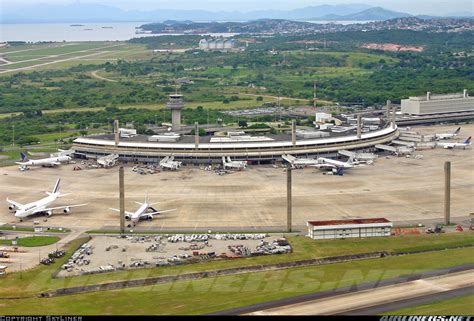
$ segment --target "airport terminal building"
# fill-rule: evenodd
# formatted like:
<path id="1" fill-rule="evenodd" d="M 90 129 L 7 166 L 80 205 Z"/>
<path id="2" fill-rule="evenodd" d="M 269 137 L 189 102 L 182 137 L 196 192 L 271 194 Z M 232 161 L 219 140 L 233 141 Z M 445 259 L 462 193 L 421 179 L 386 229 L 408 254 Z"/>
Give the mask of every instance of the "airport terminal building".
<path id="1" fill-rule="evenodd" d="M 432 95 L 429 91 L 425 96 L 413 97 L 409 97 L 409 99 L 401 99 L 401 112 L 405 114 L 414 115 L 423 115 L 447 113 L 474 111 L 474 97 L 470 97 L 466 89 L 462 93 L 456 94 Z"/>
<path id="2" fill-rule="evenodd" d="M 399 134 L 395 122 L 395 112 L 391 113 L 391 117 L 380 119 L 377 125 L 367 124 L 362 117 L 358 117 L 355 124 L 351 123 L 346 126 L 333 126 L 324 130 L 297 130 L 294 120 L 291 126 L 291 133 L 272 134 L 251 136 L 243 131 L 224 127 L 219 129 L 228 135 L 199 136 L 198 123 L 194 127 L 195 135 L 183 135 L 181 120 L 181 111 L 184 107 L 183 96 L 176 94 L 170 96 L 168 107 L 172 112 L 172 119 L 171 132 L 164 132 L 153 136 L 139 135 L 127 129 L 120 129 L 116 120 L 113 134 L 92 135 L 75 139 L 72 148 L 78 158 L 96 158 L 115 153 L 124 162 L 156 164 L 166 157 L 173 156 L 176 161 L 180 161 L 186 164 L 202 164 L 221 163 L 223 157 L 229 157 L 238 161 L 246 161 L 252 164 L 271 163 L 282 160 L 282 154 L 289 154 L 301 157 L 320 156 L 338 156 L 338 150 L 344 150 L 373 151 L 376 145 L 390 142 L 397 138 Z"/>
<path id="3" fill-rule="evenodd" d="M 365 133 L 345 133 L 327 137 L 303 139 L 297 139 L 295 135 L 286 134 L 262 136 L 249 136 L 245 139 L 215 139 L 209 136 L 202 137 L 184 136 L 174 141 L 149 141 L 153 136 L 138 135 L 131 137 L 116 139 L 113 134 L 82 137 L 75 139 L 72 148 L 75 152 L 76 156 L 86 158 L 94 158 L 110 154 L 118 154 L 121 161 L 128 162 L 156 163 L 167 156 L 173 156 L 177 160 L 187 163 L 195 164 L 220 163 L 223 156 L 238 160 L 245 160 L 255 164 L 270 163 L 276 160 L 281 160 L 284 153 L 302 157 L 315 156 L 330 156 L 337 155 L 338 150 L 344 149 L 349 150 L 359 150 L 372 151 L 375 145 L 387 143 L 397 138 L 399 134 L 396 126 L 388 124 L 383 128 Z"/>

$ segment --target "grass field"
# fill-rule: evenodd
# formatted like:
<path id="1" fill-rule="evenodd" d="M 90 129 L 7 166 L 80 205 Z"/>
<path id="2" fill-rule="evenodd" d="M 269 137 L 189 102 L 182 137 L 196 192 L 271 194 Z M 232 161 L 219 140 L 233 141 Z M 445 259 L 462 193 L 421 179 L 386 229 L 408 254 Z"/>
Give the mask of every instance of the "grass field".
<path id="1" fill-rule="evenodd" d="M 18 246 L 30 247 L 36 247 L 50 245 L 56 243 L 60 238 L 56 236 L 33 236 L 29 237 L 26 237 L 20 238 L 16 241 Z M 0 240 L 0 245 L 12 245 L 12 241 L 10 240 Z"/>
<path id="2" fill-rule="evenodd" d="M 474 315 L 474 294 L 470 295 L 462 296 L 446 300 L 436 301 L 431 303 L 409 308 L 400 309 L 400 310 L 386 312 L 385 315 L 470 315 Z"/>
<path id="3" fill-rule="evenodd" d="M 451 250 L 380 259 L 366 260 L 312 267 L 298 268 L 277 271 L 208 278 L 194 281 L 184 281 L 137 288 L 63 296 L 44 299 L 37 298 L 11 299 L 0 303 L 3 314 L 38 314 L 46 312 L 50 314 L 202 314 L 314 292 L 321 291 L 420 272 L 443 268 L 472 262 L 473 249 L 457 249 Z M 37 284 L 42 278 L 33 278 L 23 272 L 23 281 L 16 276 L 17 282 L 22 283 L 22 290 L 30 290 L 37 289 Z M 3 284 L 3 279 L 0 283 L 2 295 L 15 296 L 18 292 Z M 63 286 L 73 285 L 70 278 L 61 281 Z M 50 288 L 53 282 L 44 286 Z"/>
<path id="4" fill-rule="evenodd" d="M 393 252 L 401 248 L 418 247 L 423 245 L 433 250 L 436 245 L 438 250 L 454 246 L 474 244 L 474 233 L 461 233 L 456 234 L 405 236 L 401 237 L 347 240 L 315 241 L 305 237 L 297 236 L 289 238 L 293 248 L 293 253 L 285 255 L 257 257 L 218 261 L 188 265 L 133 270 L 103 274 L 81 276 L 62 279 L 51 279 L 51 273 L 62 265 L 67 258 L 60 259 L 53 265 L 45 267 L 39 267 L 27 272 L 22 273 L 22 279 L 19 279 L 19 273 L 13 273 L 0 281 L 0 288 L 9 289 L 3 293 L 0 289 L 0 298 L 14 294 L 19 296 L 26 295 L 50 288 L 57 288 L 67 286 L 73 286 L 123 280 L 127 280 L 168 275 L 175 275 L 183 273 L 205 271 L 227 268 L 284 262 L 356 253 L 364 253 L 383 250 Z M 467 254 L 474 255 L 474 248 L 461 249 L 467 255 L 466 262 L 473 262 Z M 73 247 L 77 247 L 81 240 L 74 242 Z M 35 279 L 34 283 L 29 282 Z"/>

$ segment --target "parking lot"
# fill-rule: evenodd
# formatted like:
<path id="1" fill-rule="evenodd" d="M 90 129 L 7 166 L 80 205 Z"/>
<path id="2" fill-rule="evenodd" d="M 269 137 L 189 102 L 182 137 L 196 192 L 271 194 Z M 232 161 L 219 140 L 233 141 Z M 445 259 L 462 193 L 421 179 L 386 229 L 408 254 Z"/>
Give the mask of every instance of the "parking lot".
<path id="1" fill-rule="evenodd" d="M 68 276 L 84 274 L 90 274 L 142 267 L 163 266 L 187 264 L 219 259 L 245 257 L 257 255 L 273 255 L 291 252 L 291 247 L 285 244 L 285 240 L 281 234 L 225 234 L 186 234 L 176 235 L 167 235 L 129 236 L 125 238 L 118 236 L 93 236 L 91 240 L 80 248 L 62 268 L 58 276 Z"/>

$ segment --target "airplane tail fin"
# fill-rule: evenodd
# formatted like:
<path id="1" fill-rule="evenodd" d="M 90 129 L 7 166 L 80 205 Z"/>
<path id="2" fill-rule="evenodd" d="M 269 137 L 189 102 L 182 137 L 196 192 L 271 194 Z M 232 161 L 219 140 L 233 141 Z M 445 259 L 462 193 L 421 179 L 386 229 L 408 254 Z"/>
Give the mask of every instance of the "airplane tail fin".
<path id="1" fill-rule="evenodd" d="M 464 142 L 464 144 L 470 144 L 471 140 L 471 136 L 469 136 Z"/>
<path id="2" fill-rule="evenodd" d="M 52 194 L 59 194 L 60 180 L 60 178 L 57 179 L 59 180 L 57 180 L 53 190 Z"/>
<path id="3" fill-rule="evenodd" d="M 354 155 L 351 155 L 348 160 L 347 163 L 349 164 L 353 164 L 354 159 Z"/>
<path id="4" fill-rule="evenodd" d="M 27 156 L 22 152 L 20 152 L 20 156 L 22 161 L 27 161 Z"/>
<path id="5" fill-rule="evenodd" d="M 457 135 L 457 133 L 458 135 L 461 129 L 461 127 L 458 127 L 454 133 L 455 134 Z"/>

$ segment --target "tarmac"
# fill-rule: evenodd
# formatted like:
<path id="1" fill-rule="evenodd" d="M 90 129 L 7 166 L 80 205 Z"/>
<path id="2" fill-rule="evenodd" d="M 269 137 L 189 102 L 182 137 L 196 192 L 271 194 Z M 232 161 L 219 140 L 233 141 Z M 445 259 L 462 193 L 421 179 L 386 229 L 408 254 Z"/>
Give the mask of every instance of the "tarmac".
<path id="1" fill-rule="evenodd" d="M 324 175 L 317 169 L 293 170 L 293 225 L 303 231 L 308 220 L 344 219 L 384 217 L 396 222 L 443 222 L 444 182 L 444 161 L 452 161 L 451 215 L 453 220 L 467 222 L 470 214 L 474 212 L 472 197 L 474 193 L 474 152 L 471 147 L 465 150 L 432 149 L 414 153 L 424 155 L 423 159 L 399 157 L 379 157 L 374 164 L 346 171 L 343 176 Z M 156 206 L 157 210 L 176 209 L 175 211 L 156 216 L 154 221 L 141 221 L 135 229 L 161 231 L 183 230 L 196 231 L 282 231 L 286 226 L 286 171 L 280 167 L 254 165 L 243 171 L 221 176 L 195 167 L 183 167 L 175 172 L 166 171 L 154 174 L 142 175 L 132 172 L 132 164 L 125 167 L 125 181 L 126 211 L 134 211 L 138 206 L 135 202 L 142 202 L 147 192 L 151 203 L 160 202 Z M 44 225 L 84 230 L 119 229 L 119 214 L 108 208 L 119 208 L 118 189 L 118 167 L 107 169 L 85 169 L 73 172 L 74 163 L 53 168 L 35 168 L 22 172 L 15 166 L 0 168 L 0 224 L 15 224 L 19 226 L 32 226 L 35 219 L 43 221 L 42 217 L 30 217 L 20 224 L 9 210 L 6 201 L 7 197 L 21 203 L 27 203 L 45 196 L 44 192 L 52 189 L 57 178 L 61 177 L 61 192 L 70 194 L 57 200 L 55 206 L 71 204 L 88 203 L 85 207 L 72 208 L 70 214 L 54 213 Z M 454 131 L 457 125 L 412 128 L 425 134 Z M 460 140 L 474 132 L 474 124 L 462 125 Z"/>

